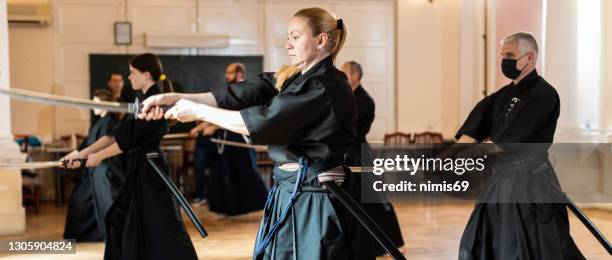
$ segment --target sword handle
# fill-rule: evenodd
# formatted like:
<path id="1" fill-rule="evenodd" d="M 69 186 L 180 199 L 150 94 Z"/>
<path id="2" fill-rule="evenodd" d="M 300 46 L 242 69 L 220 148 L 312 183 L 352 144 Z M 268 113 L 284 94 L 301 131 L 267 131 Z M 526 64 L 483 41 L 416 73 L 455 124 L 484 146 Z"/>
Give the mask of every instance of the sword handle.
<path id="1" fill-rule="evenodd" d="M 134 102 L 135 103 L 132 103 L 128 104 L 128 113 L 132 114 L 135 116 L 137 116 L 140 112 L 143 106 L 141 101 L 137 98 L 136 98 Z M 164 112 L 168 111 L 172 106 L 166 105 L 162 105 L 158 107 L 161 107 Z"/>
<path id="2" fill-rule="evenodd" d="M 76 159 L 71 161 L 78 161 L 80 164 L 81 165 L 77 168 L 74 169 L 79 169 L 86 168 L 86 165 L 87 159 Z M 61 161 L 62 165 L 64 168 L 68 168 L 68 164 L 70 163 L 70 160 L 65 160 Z"/>

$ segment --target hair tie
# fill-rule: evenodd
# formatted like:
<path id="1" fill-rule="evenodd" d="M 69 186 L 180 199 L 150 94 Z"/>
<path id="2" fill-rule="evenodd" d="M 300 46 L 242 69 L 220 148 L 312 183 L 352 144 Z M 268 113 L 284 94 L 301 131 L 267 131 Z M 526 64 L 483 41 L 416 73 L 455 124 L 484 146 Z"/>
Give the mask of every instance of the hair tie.
<path id="1" fill-rule="evenodd" d="M 343 25 L 343 21 L 342 19 L 338 19 L 337 22 L 337 29 L 339 30 L 343 30 L 344 24 Z"/>
<path id="2" fill-rule="evenodd" d="M 165 74 L 161 74 L 159 78 L 160 82 L 161 81 L 167 80 L 165 79 L 167 78 Z"/>

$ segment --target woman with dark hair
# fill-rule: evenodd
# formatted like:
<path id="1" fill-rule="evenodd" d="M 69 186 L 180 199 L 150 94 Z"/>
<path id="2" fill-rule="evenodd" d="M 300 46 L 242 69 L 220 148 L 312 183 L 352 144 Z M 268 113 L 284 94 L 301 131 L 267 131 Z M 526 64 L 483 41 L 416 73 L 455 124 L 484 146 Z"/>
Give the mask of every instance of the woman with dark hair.
<path id="1" fill-rule="evenodd" d="M 65 239 L 75 239 L 79 242 L 99 242 L 105 240 L 105 216 L 120 188 L 123 181 L 122 170 L 120 158 L 115 156 L 105 160 L 97 167 L 87 169 L 73 190 L 68 207 L 64 236 Z M 103 110 L 95 109 L 94 114 L 100 117 L 92 126 L 85 141 L 71 154 L 75 154 L 91 145 L 101 138 L 107 136 L 112 136 L 112 132 L 119 120 L 119 115 Z M 94 91 L 93 98 L 94 101 L 116 101 L 108 89 L 98 89 Z"/>
<path id="2" fill-rule="evenodd" d="M 147 162 L 146 155 L 150 153 L 158 153 L 158 163 L 167 170 L 167 164 L 163 161 L 159 145 L 168 128 L 167 120 L 151 121 L 138 120 L 133 116 L 124 116 L 111 137 L 106 136 L 78 153 L 66 157 L 69 167 L 79 167 L 79 162 L 74 159 L 87 159 L 86 163 L 87 167 L 96 167 L 103 159 L 127 152 L 128 163 L 125 173 L 126 179 L 117 198 L 107 213 L 106 220 L 107 238 L 104 259 L 198 259 L 177 207 L 170 191 Z M 130 62 L 130 79 L 133 89 L 142 92 L 141 99 L 145 99 L 153 95 L 161 93 L 159 83 L 164 91 L 172 91 L 172 85 L 163 73 L 161 63 L 154 54 L 146 53 L 134 57 Z"/>
<path id="3" fill-rule="evenodd" d="M 359 256 L 351 255 L 349 231 L 354 225 L 332 196 L 320 184 L 318 175 L 333 172 L 338 175 L 334 180 L 338 182 L 344 181 L 344 155 L 355 137 L 356 104 L 345 75 L 334 66 L 334 62 L 345 41 L 347 33 L 346 25 L 322 8 L 307 8 L 297 12 L 291 20 L 287 35 L 287 47 L 291 65 L 283 68 L 276 73 L 264 73 L 255 79 L 229 85 L 227 88 L 219 88 L 211 93 L 158 95 L 145 100 L 140 118 L 153 119 L 176 118 L 182 121 L 199 120 L 207 121 L 234 132 L 250 136 L 252 143 L 268 145 L 268 151 L 277 166 L 274 170 L 274 184 L 270 191 L 257 237 L 253 259 L 359 259 Z M 160 105 L 174 105 L 165 114 Z"/>

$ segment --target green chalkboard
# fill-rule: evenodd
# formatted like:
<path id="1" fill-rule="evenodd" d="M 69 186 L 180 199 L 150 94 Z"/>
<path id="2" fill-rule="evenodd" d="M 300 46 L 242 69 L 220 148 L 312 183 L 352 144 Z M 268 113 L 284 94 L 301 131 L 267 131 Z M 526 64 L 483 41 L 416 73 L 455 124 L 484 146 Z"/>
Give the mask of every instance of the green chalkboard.
<path id="1" fill-rule="evenodd" d="M 192 93 L 197 93 L 206 92 L 216 88 L 222 88 L 226 86 L 225 79 L 225 71 L 228 64 L 238 62 L 245 64 L 247 80 L 255 77 L 263 71 L 263 56 L 212 56 L 190 55 L 158 55 L 163 67 L 165 73 L 172 82 L 177 92 Z M 134 96 L 140 93 L 133 93 L 128 79 L 129 73 L 129 61 L 134 55 L 114 54 L 89 54 L 89 61 L 90 83 L 90 95 L 98 88 L 106 88 L 109 73 L 114 72 L 119 72 L 124 76 L 125 84 L 123 97 L 126 97 L 127 101 L 132 101 Z M 182 132 L 185 128 L 177 126 L 173 127 L 172 132 Z M 92 116 L 92 122 L 96 119 Z"/>

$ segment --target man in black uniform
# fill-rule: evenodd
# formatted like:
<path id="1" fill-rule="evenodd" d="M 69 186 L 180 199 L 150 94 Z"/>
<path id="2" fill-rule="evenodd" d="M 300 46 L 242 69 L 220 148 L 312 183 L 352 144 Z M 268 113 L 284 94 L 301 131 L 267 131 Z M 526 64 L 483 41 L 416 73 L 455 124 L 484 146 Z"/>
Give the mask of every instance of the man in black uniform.
<path id="1" fill-rule="evenodd" d="M 537 73 L 536 68 L 538 53 L 538 45 L 533 34 L 525 32 L 517 32 L 506 37 L 502 42 L 502 71 L 505 76 L 513 81 L 498 91 L 480 101 L 472 111 L 456 135 L 459 143 L 471 143 L 482 142 L 493 143 L 504 151 L 502 156 L 496 154 L 486 186 L 483 189 L 465 229 L 460 244 L 459 259 L 584 259 L 570 235 L 566 205 L 562 199 L 534 204 L 555 193 L 560 194 L 560 187 L 554 171 L 548 159 L 548 148 L 553 140 L 560 109 L 560 101 L 556 90 Z"/>
<path id="2" fill-rule="evenodd" d="M 348 61 L 342 65 L 341 70 L 346 74 L 348 82 L 353 92 L 357 107 L 356 138 L 347 155 L 347 165 L 354 166 L 364 166 L 362 160 L 362 149 L 369 149 L 366 137 L 374 120 L 375 114 L 375 105 L 374 101 L 361 85 L 361 81 L 363 74 L 362 66 L 358 63 L 354 61 Z M 362 203 L 361 205 L 364 209 L 392 240 L 397 247 L 403 247 L 404 243 L 398 221 L 394 209 L 390 203 Z M 354 252 L 363 259 L 372 258 L 385 254 L 385 251 L 364 228 L 357 229 L 358 234 L 352 237 L 356 240 L 352 245 Z M 358 178 L 360 172 L 352 176 Z M 377 246 L 372 247 L 373 244 Z"/>
<path id="3" fill-rule="evenodd" d="M 209 184 L 207 188 L 210 211 L 220 214 L 221 219 L 227 216 L 236 216 L 263 209 L 267 198 L 267 191 L 265 185 L 257 168 L 255 149 L 246 148 L 213 144 L 212 151 L 204 151 L 209 153 L 206 157 L 212 157 L 209 177 L 208 180 Z M 207 122 L 203 122 L 197 127 L 200 127 L 203 135 L 207 134 L 221 140 L 234 141 L 232 142 L 244 143 L 245 139 L 243 135 L 222 129 L 215 125 Z M 232 63 L 227 66 L 226 73 L 226 81 L 228 85 L 244 83 L 246 75 L 246 70 L 243 64 L 239 63 Z M 211 142 L 209 137 L 202 136 L 197 139 L 206 142 Z M 200 169 L 198 173 L 203 174 L 204 169 Z"/>

